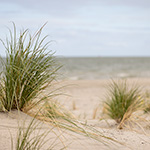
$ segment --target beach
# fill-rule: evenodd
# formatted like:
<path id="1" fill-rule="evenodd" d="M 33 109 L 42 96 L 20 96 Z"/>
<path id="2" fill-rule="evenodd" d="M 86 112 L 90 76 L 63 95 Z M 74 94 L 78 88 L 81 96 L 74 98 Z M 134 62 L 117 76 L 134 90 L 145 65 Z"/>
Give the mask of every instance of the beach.
<path id="1" fill-rule="evenodd" d="M 0 3 L 1 8 L 0 11 L 1 20 L 0 27 L 0 124 L 0 150 L 150 150 L 150 0 L 128 0 L 124 1 L 100 0 L 44 0 L 46 1 L 24 0 L 2 0 Z"/>
<path id="2" fill-rule="evenodd" d="M 150 136 L 150 127 L 148 121 L 143 121 L 149 118 L 149 114 L 143 115 L 141 117 L 145 118 L 137 123 L 140 125 L 138 127 L 136 123 L 134 127 L 125 127 L 121 130 L 117 128 L 117 124 L 114 120 L 109 118 L 102 115 L 103 109 L 103 102 L 105 101 L 105 97 L 107 92 L 107 88 L 111 80 L 109 79 L 101 79 L 97 80 L 59 80 L 56 85 L 55 83 L 53 88 L 60 89 L 55 92 L 63 93 L 54 98 L 58 101 L 78 119 L 86 123 L 102 133 L 104 135 L 114 139 L 122 144 L 117 143 L 112 141 L 108 139 L 101 139 L 106 141 L 102 143 L 90 138 L 79 135 L 63 129 L 53 129 L 57 135 L 61 134 L 60 138 L 55 140 L 60 144 L 55 145 L 53 149 L 59 149 L 65 145 L 67 150 L 72 150 L 77 149 L 81 150 L 92 149 L 97 150 L 104 149 L 119 149 L 124 150 L 129 149 L 144 150 L 150 150 L 150 144 L 149 140 Z M 9 113 L 5 113 L 1 112 L 0 115 L 1 122 L 0 123 L 0 132 L 1 130 L 0 139 L 0 149 L 6 150 L 10 150 L 11 144 L 11 136 L 15 140 L 17 135 L 18 123 L 24 122 L 24 119 L 27 125 L 33 118 L 22 112 L 14 111 Z M 134 84 L 139 85 L 142 89 L 143 94 L 150 92 L 150 78 L 130 78 L 126 79 L 129 87 Z M 41 132 L 48 128 L 47 124 L 42 124 Z M 49 138 L 55 137 L 53 132 L 48 135 L 48 139 Z M 45 92 L 49 92 L 52 87 L 46 90 Z M 105 142 L 111 142 L 105 145 Z M 62 144 L 59 140 L 63 141 Z"/>

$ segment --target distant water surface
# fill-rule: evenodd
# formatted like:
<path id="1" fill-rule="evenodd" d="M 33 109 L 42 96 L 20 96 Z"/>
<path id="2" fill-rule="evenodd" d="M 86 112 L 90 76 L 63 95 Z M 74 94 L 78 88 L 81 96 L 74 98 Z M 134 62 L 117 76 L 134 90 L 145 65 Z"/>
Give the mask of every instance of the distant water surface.
<path id="1" fill-rule="evenodd" d="M 74 80 L 91 79 L 89 80 L 96 79 L 115 78 L 124 78 L 131 77 L 129 78 L 136 77 L 150 77 L 150 57 L 88 57 L 90 58 L 82 57 L 61 57 L 63 58 L 58 58 L 58 60 L 63 66 L 61 70 L 60 71 L 62 74 L 64 78 L 72 79 Z"/>
<path id="2" fill-rule="evenodd" d="M 61 78 L 66 79 L 79 80 L 86 79 L 90 80 L 99 79 L 118 78 L 128 78 L 128 77 L 132 78 L 136 77 L 140 78 L 145 77 L 150 77 L 150 57 L 56 57 L 57 61 L 58 59 L 59 64 L 63 65 L 63 66 L 59 71 L 61 74 Z M 1 63 L 0 62 L 0 72 L 2 69 Z"/>

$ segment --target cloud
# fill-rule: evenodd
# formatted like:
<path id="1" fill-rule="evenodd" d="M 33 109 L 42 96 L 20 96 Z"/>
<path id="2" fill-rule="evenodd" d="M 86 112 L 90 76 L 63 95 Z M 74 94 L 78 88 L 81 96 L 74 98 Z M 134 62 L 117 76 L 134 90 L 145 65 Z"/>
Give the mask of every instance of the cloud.
<path id="1" fill-rule="evenodd" d="M 63 16 L 71 16 L 75 15 L 78 11 L 79 10 L 85 7 L 99 6 L 103 7 L 110 6 L 112 7 L 121 6 L 131 7 L 150 8 L 150 1 L 148 0 L 124 0 L 126 1 L 118 0 L 104 0 L 106 1 L 98 0 L 71 0 L 73 1 L 67 0 L 29 0 L 23 1 L 17 0 L 13 0 L 13 3 L 12 0 L 1 0 L 1 2 L 5 3 L 9 3 L 18 5 L 23 8 L 38 11 L 36 12 L 46 13 L 50 15 Z"/>
<path id="2" fill-rule="evenodd" d="M 28 0 L 24 1 L 18 0 L 1 0 L 0 4 L 0 15 L 1 19 L 0 21 L 1 35 L 3 34 L 3 30 L 2 25 L 11 26 L 10 21 L 14 21 L 19 29 L 22 27 L 26 28 L 30 28 L 34 32 L 38 28 L 48 21 L 48 23 L 44 30 L 44 34 L 50 34 L 51 38 L 57 42 L 51 45 L 53 50 L 58 50 L 57 54 L 62 55 L 80 55 L 78 54 L 87 55 L 117 55 L 117 52 L 124 54 L 131 54 L 131 52 L 137 54 L 137 50 L 141 54 L 140 50 L 144 47 L 145 53 L 150 55 L 150 52 L 145 51 L 150 48 L 149 34 L 150 32 L 150 1 L 148 0 L 92 0 Z"/>
<path id="3" fill-rule="evenodd" d="M 114 1 L 109 0 L 105 0 L 105 3 L 108 5 L 122 5 L 132 7 L 148 8 L 150 8 L 150 1 L 148 0 L 123 0 L 125 1 L 117 0 L 112 0 Z"/>

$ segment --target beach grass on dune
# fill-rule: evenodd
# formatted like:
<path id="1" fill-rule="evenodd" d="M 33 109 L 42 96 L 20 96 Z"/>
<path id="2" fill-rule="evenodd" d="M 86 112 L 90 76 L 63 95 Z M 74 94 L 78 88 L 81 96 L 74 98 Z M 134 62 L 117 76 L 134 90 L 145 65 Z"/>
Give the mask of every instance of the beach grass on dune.
<path id="1" fill-rule="evenodd" d="M 1 40 L 6 50 L 6 62 L 3 62 L 3 68 L 0 85 L 0 98 L 1 104 L 4 110 L 9 111 L 12 109 L 21 109 L 39 95 L 47 86 L 51 85 L 51 82 L 56 79 L 57 70 L 61 67 L 60 66 L 56 64 L 55 58 L 54 57 L 52 51 L 49 51 L 48 48 L 50 42 L 45 42 L 47 37 L 48 36 L 42 37 L 41 38 L 41 34 L 44 26 L 43 26 L 33 35 L 30 34 L 28 29 L 26 30 L 20 31 L 20 33 L 18 36 L 16 29 L 15 24 L 13 24 L 13 31 L 9 30 L 10 38 L 10 39 L 6 38 L 6 42 Z M 40 101 L 36 102 L 37 103 Z"/>
<path id="2" fill-rule="evenodd" d="M 112 81 L 108 88 L 108 92 L 107 95 L 105 103 L 104 101 L 105 112 L 109 117 L 115 120 L 116 120 L 117 123 L 122 123 L 128 119 L 133 113 L 143 108 L 144 101 L 141 95 L 140 87 L 136 86 L 129 87 L 126 80 L 120 80 L 118 81 Z"/>
<path id="3" fill-rule="evenodd" d="M 36 133 L 34 133 L 38 124 L 35 123 L 35 117 L 28 126 L 26 129 L 23 125 L 21 128 L 20 126 L 18 130 L 17 141 L 15 145 L 15 149 L 18 150 L 24 150 L 37 149 L 41 149 L 44 144 L 45 144 L 44 141 L 45 138 L 48 133 L 49 132 L 47 132 L 40 134 L 39 133 L 34 136 L 32 136 Z M 38 130 L 40 130 L 39 128 Z M 12 144 L 13 146 L 13 143 Z"/>
<path id="4" fill-rule="evenodd" d="M 43 135 L 38 136 L 34 138 L 30 141 L 30 136 L 35 128 L 34 123 L 33 124 L 35 118 L 47 123 L 49 123 L 54 126 L 68 130 L 96 140 L 106 144 L 106 142 L 103 142 L 103 138 L 108 140 L 120 143 L 115 140 L 104 135 L 93 127 L 89 126 L 85 123 L 79 121 L 71 115 L 68 111 L 61 107 L 57 103 L 53 103 L 51 98 L 49 94 L 43 94 L 45 89 L 53 84 L 52 82 L 57 78 L 57 72 L 61 66 L 57 64 L 53 55 L 52 51 L 48 51 L 49 42 L 45 42 L 47 37 L 47 36 L 42 38 L 41 35 L 44 25 L 32 36 L 27 28 L 27 30 L 20 31 L 19 36 L 17 33 L 15 24 L 13 22 L 13 32 L 9 28 L 9 33 L 10 39 L 6 38 L 6 41 L 1 40 L 6 50 L 6 61 L 3 61 L 3 68 L 2 73 L 0 77 L 0 107 L 2 111 L 10 111 L 13 109 L 17 109 L 25 112 L 30 115 L 34 118 L 26 130 L 19 129 L 19 132 L 17 140 L 17 150 L 26 149 L 40 149 L 42 144 L 41 138 L 43 140 L 47 132 Z M 113 105 L 111 103 L 107 103 L 106 102 L 109 114 L 114 111 Z M 121 120 L 124 116 L 110 115 L 113 119 L 122 121 Z M 114 87 L 119 91 L 118 87 L 114 83 Z M 133 98 L 135 93 L 137 93 L 133 91 Z M 118 93 L 114 93 L 119 97 Z M 124 113 L 128 111 L 126 110 Z"/>
<path id="5" fill-rule="evenodd" d="M 43 126 L 44 125 L 43 122 L 36 120 L 36 116 L 32 118 L 31 121 L 27 122 L 25 121 L 21 123 L 18 124 L 18 128 L 17 137 L 13 139 L 13 137 L 11 137 L 11 150 L 45 150 L 49 150 L 56 149 L 55 147 L 58 145 L 58 141 L 59 142 L 59 146 L 60 148 L 57 147 L 57 149 L 63 149 L 65 148 L 65 146 L 62 142 L 60 138 L 61 134 L 60 136 L 57 132 L 57 134 L 55 134 L 54 127 Z M 44 127 L 44 129 L 42 128 Z"/>

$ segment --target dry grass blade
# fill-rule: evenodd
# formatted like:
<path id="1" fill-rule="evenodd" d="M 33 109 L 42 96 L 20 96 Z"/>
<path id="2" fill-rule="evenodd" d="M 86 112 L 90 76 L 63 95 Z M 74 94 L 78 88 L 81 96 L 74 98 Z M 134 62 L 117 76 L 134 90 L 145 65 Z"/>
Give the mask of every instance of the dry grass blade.
<path id="1" fill-rule="evenodd" d="M 108 146 L 112 142 L 117 143 L 123 145 L 125 144 L 114 139 L 104 135 L 104 134 L 95 128 L 85 123 L 87 122 L 79 121 L 69 112 L 59 105 L 57 104 L 59 103 L 52 102 L 52 100 L 50 100 L 50 102 L 42 106 L 42 108 L 40 107 L 35 108 L 37 109 L 37 110 L 41 108 L 40 114 L 39 112 L 37 118 L 37 119 L 41 120 L 49 124 L 49 125 L 56 126 L 54 127 L 61 129 L 59 130 L 64 129 L 67 131 L 71 131 L 72 133 L 79 134 L 86 137 L 93 139 Z M 34 116 L 34 112 L 36 112 L 37 111 L 32 111 L 27 113 L 29 113 L 29 115 Z"/>

